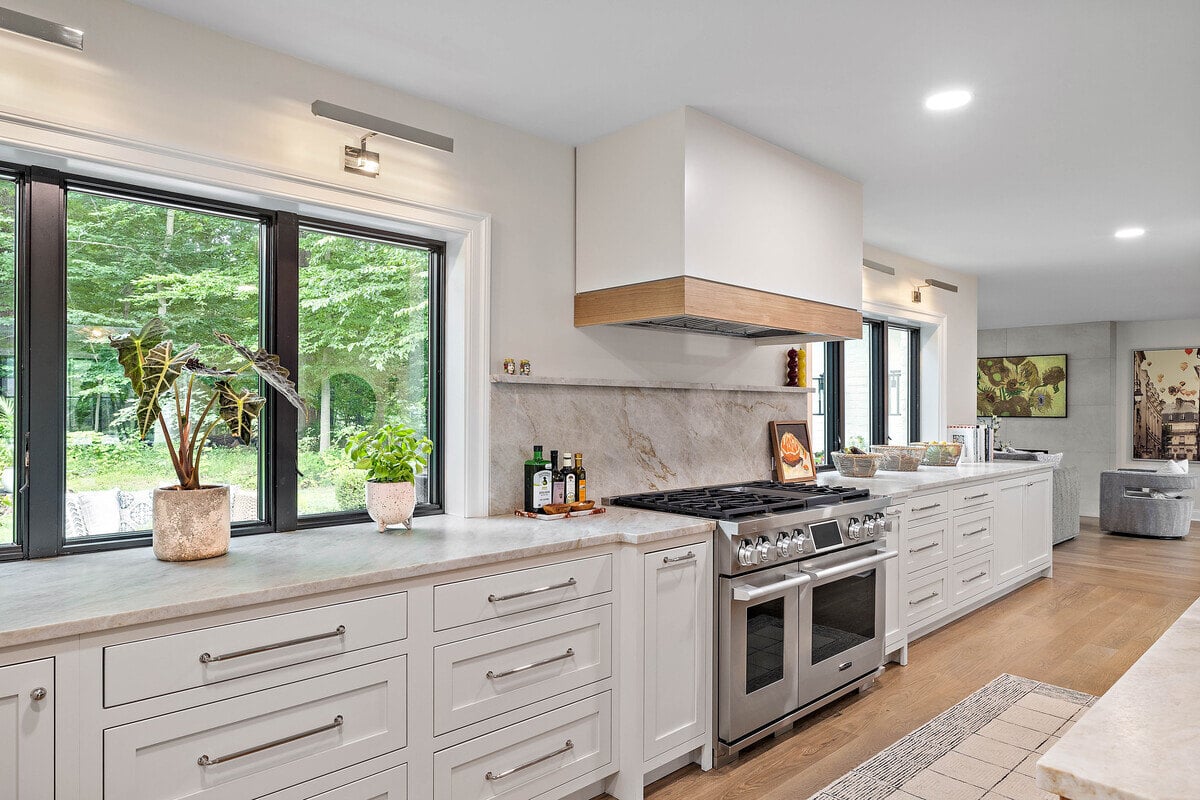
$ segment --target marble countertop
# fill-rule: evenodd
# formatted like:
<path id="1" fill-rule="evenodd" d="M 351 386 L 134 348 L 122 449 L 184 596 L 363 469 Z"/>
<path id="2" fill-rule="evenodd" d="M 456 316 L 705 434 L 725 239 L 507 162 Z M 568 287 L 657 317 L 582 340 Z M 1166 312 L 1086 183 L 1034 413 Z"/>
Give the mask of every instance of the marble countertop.
<path id="1" fill-rule="evenodd" d="M 709 532 L 716 527 L 712 521 L 624 508 L 608 508 L 605 514 L 546 522 L 513 516 L 470 519 L 445 515 L 416 518 L 414 532 L 379 534 L 371 523 L 235 538 L 227 556 L 199 562 L 171 563 L 156 561 L 149 547 L 1 564 L 0 572 L 4 612 L 0 622 L 0 648 L 323 592 L 395 580 L 614 543 L 641 544 Z"/>
<path id="2" fill-rule="evenodd" d="M 972 481 L 1016 477 L 1050 469 L 1050 465 L 1039 462 L 1013 461 L 978 464 L 963 464 L 953 467 L 937 467 L 921 466 L 914 472 L 880 471 L 872 478 L 849 478 L 841 476 L 835 471 L 819 472 L 817 483 L 824 485 L 838 485 L 868 488 L 875 494 L 884 494 L 901 499 L 913 494 Z"/>
<path id="3" fill-rule="evenodd" d="M 1037 786 L 1072 800 L 1191 800 L 1200 794 L 1200 663 L 1200 601 L 1196 602 L 1075 724 L 1037 763 Z"/>

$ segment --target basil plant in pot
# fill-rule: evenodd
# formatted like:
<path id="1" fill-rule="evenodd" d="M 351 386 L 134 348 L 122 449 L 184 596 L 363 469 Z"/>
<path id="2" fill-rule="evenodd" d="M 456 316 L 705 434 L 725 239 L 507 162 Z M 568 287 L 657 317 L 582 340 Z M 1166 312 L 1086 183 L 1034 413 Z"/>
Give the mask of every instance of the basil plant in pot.
<path id="1" fill-rule="evenodd" d="M 416 503 L 415 477 L 425 468 L 433 444 L 428 438 L 403 425 L 391 424 L 380 427 L 377 431 L 363 431 L 351 437 L 344 448 L 356 469 L 367 470 L 366 505 L 369 516 L 376 522 L 381 533 L 391 526 L 402 524 L 410 531 Z"/>
<path id="2" fill-rule="evenodd" d="M 210 367 L 198 358 L 199 344 L 178 347 L 167 337 L 167 326 L 160 318 L 152 318 L 139 331 L 109 338 L 136 398 L 136 426 L 138 439 L 145 441 L 158 424 L 179 483 L 153 491 L 153 549 L 156 557 L 165 561 L 191 561 L 223 555 L 229 549 L 231 521 L 230 492 L 228 485 L 206 485 L 201 481 L 200 462 L 211 434 L 222 422 L 234 438 L 249 445 L 254 433 L 254 426 L 266 401 L 257 391 L 259 378 L 307 416 L 307 408 L 278 357 L 262 349 L 252 350 L 223 333 L 213 332 L 216 339 L 234 351 L 242 360 L 231 369 Z M 245 380 L 250 387 L 237 385 Z"/>

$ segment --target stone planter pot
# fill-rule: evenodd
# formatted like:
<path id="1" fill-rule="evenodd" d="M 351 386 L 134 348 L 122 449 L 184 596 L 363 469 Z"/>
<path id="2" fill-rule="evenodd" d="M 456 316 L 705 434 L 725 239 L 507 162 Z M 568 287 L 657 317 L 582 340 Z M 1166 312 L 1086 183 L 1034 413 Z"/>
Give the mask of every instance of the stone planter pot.
<path id="1" fill-rule="evenodd" d="M 369 516 L 376 522 L 381 533 L 386 531 L 388 527 L 402 524 L 406 529 L 411 530 L 411 523 L 416 503 L 415 485 L 410 482 L 389 483 L 368 481 L 366 485 L 366 505 Z"/>
<path id="2" fill-rule="evenodd" d="M 156 557 L 164 561 L 190 561 L 211 558 L 225 554 L 229 550 L 231 523 L 229 486 L 220 485 L 193 490 L 155 489 L 153 500 L 153 550 Z"/>

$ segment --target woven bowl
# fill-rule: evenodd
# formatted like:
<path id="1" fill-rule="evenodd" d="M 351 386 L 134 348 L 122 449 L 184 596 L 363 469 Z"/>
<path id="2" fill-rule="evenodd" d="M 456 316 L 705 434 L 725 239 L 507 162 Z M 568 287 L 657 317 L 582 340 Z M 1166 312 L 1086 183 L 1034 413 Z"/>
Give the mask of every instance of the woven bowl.
<path id="1" fill-rule="evenodd" d="M 923 445 L 914 446 L 894 445 L 871 445 L 871 451 L 885 456 L 885 460 L 881 464 L 879 469 L 887 471 L 916 471 L 921 464 L 927 452 L 927 447 Z"/>
<path id="2" fill-rule="evenodd" d="M 834 464 L 840 474 L 845 477 L 864 478 L 872 477 L 876 472 L 881 462 L 885 460 L 885 456 L 876 453 L 860 454 L 853 454 L 835 451 L 832 454 Z"/>
<path id="3" fill-rule="evenodd" d="M 927 448 L 922 464 L 928 466 L 956 466 L 960 459 L 963 445 L 956 443 L 938 444 L 922 443 Z"/>

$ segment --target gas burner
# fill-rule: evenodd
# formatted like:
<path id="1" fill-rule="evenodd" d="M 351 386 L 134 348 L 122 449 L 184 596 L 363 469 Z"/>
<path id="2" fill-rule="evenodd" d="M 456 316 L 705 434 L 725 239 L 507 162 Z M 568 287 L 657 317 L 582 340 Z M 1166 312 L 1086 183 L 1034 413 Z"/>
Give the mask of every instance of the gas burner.
<path id="1" fill-rule="evenodd" d="M 611 499 L 612 504 L 721 520 L 736 520 L 753 516 L 795 512 L 826 505 L 842 503 L 869 497 L 869 490 L 861 488 L 782 483 L 775 481 L 764 480 L 741 483 L 619 496 Z"/>

